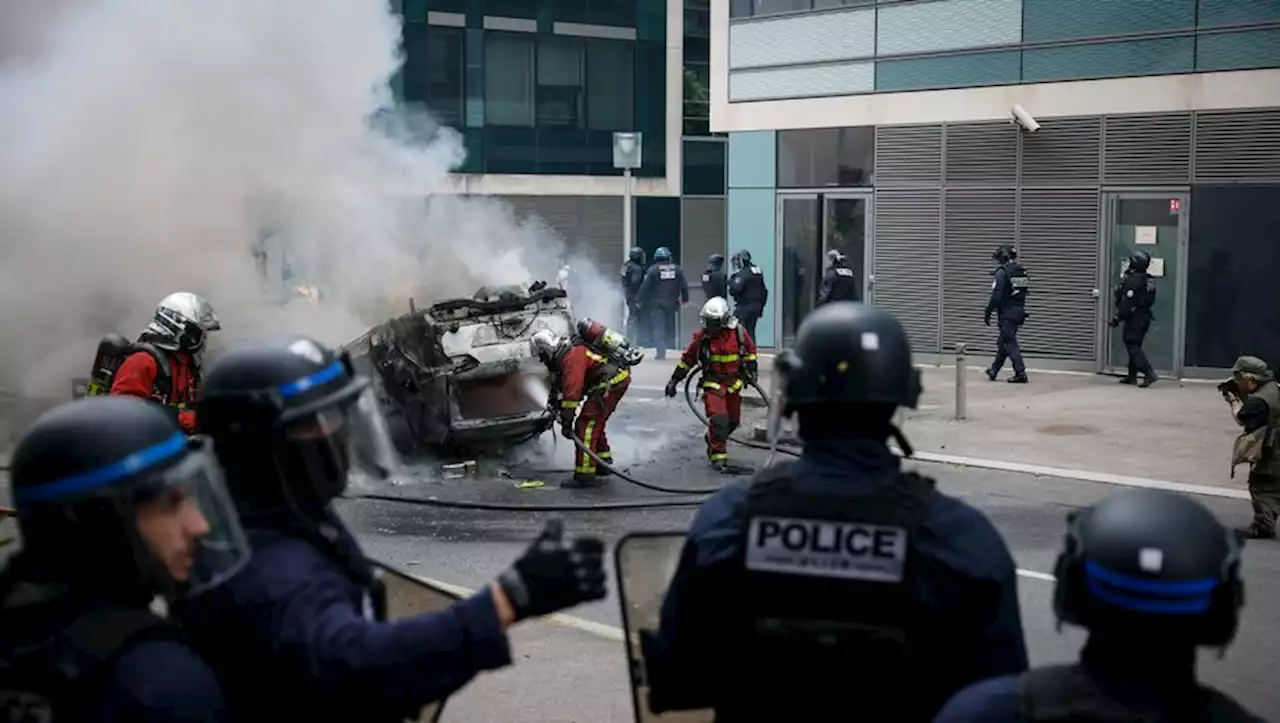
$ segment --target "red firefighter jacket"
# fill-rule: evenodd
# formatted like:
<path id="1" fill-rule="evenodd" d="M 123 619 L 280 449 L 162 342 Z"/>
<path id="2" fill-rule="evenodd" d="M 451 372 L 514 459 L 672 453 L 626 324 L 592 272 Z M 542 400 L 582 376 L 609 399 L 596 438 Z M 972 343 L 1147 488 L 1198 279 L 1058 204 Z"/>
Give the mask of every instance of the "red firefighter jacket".
<path id="1" fill-rule="evenodd" d="M 757 361 L 757 351 L 754 341 L 740 325 L 735 328 L 723 328 L 709 334 L 703 329 L 696 329 L 691 341 L 682 354 L 675 376 L 677 381 L 683 379 L 694 365 L 703 365 L 704 375 L 702 385 L 704 389 L 717 390 L 727 393 L 739 393 L 743 385 L 742 365 Z"/>
<path id="2" fill-rule="evenodd" d="M 196 430 L 195 412 L 192 408 L 197 399 L 199 383 L 190 356 L 180 352 L 163 352 L 168 357 L 171 376 L 171 391 L 166 398 L 157 387 L 158 365 L 150 353 L 141 350 L 127 357 L 116 372 L 113 379 L 110 394 L 133 396 L 154 401 L 176 410 L 178 422 L 184 432 L 192 435 Z"/>
<path id="3" fill-rule="evenodd" d="M 570 348 L 561 361 L 560 386 L 562 412 L 577 409 L 584 397 L 610 386 L 616 385 L 629 377 L 630 371 L 626 369 L 620 369 L 606 357 L 595 352 L 580 343 Z"/>

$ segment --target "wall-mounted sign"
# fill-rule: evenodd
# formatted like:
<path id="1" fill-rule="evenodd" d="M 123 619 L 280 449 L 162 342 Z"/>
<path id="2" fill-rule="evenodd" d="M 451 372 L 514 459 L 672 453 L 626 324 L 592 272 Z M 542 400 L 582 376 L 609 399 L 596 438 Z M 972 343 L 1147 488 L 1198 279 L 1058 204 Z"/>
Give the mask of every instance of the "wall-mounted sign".
<path id="1" fill-rule="evenodd" d="M 1176 214 L 1180 212 L 1180 199 L 1174 198 L 1169 200 L 1169 210 L 1170 214 Z"/>
<path id="2" fill-rule="evenodd" d="M 1135 244 L 1142 245 L 1155 245 L 1157 242 L 1157 227 L 1153 226 L 1135 226 Z"/>

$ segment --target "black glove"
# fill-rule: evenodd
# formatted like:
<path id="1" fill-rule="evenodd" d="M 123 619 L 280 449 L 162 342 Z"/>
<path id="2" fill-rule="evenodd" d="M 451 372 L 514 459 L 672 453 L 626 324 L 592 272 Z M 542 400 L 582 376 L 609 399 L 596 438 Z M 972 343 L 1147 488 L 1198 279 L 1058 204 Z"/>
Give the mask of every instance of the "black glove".
<path id="1" fill-rule="evenodd" d="M 1240 399 L 1240 389 L 1234 379 L 1230 379 L 1221 383 L 1216 387 L 1226 401 L 1231 402 Z"/>
<path id="2" fill-rule="evenodd" d="M 572 414 L 562 414 L 560 417 L 560 424 L 561 434 L 567 439 L 573 439 L 573 422 L 574 420 Z"/>
<path id="3" fill-rule="evenodd" d="M 989 312 L 984 315 L 984 324 L 988 326 L 990 325 L 990 320 L 991 316 L 990 312 Z"/>
<path id="4" fill-rule="evenodd" d="M 678 380 L 672 379 L 669 380 L 664 389 L 665 396 L 669 398 L 676 397 Z"/>
<path id="5" fill-rule="evenodd" d="M 745 382 L 750 383 L 756 382 L 758 378 L 758 370 L 755 362 L 745 362 L 742 368 L 742 377 Z"/>
<path id="6" fill-rule="evenodd" d="M 1118 326 L 1120 322 L 1118 318 L 1112 318 L 1108 323 L 1109 328 L 1114 328 Z"/>
<path id="7" fill-rule="evenodd" d="M 497 581 L 512 607 L 516 620 L 552 613 L 589 601 L 603 599 L 607 595 L 605 571 L 603 564 L 604 542 L 597 537 L 580 537 L 573 540 L 571 547 L 563 541 L 563 524 L 558 518 L 547 522 L 541 534 L 511 568 L 501 574 Z"/>

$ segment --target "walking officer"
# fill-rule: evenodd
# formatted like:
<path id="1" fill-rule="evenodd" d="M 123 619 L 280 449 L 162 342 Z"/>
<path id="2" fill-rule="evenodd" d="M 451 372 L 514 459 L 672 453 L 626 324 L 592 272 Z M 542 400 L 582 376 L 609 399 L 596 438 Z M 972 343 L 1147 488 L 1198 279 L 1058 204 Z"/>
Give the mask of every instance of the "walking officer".
<path id="1" fill-rule="evenodd" d="M 1012 362 L 1015 374 L 1006 381 L 1013 383 L 1028 383 L 1025 367 L 1017 338 L 1018 331 L 1028 316 L 1025 305 L 1030 285 L 1030 280 L 1025 270 L 1017 260 L 1017 251 L 1011 244 L 1002 244 L 991 256 L 999 264 L 992 272 L 993 278 L 989 300 L 984 316 L 984 323 L 989 326 L 993 312 L 997 314 L 999 333 L 995 358 L 986 373 L 990 380 L 995 381 L 1006 359 Z"/>
<path id="2" fill-rule="evenodd" d="M 1235 636 L 1243 600 L 1239 544 L 1208 510 L 1188 497 L 1164 491 L 1139 489 L 1119 492 L 1088 509 L 1068 514 L 1067 541 L 1055 567 L 1054 612 L 1059 621 L 1086 628 L 1090 633 L 1078 663 L 1052 666 L 980 682 L 958 693 L 935 718 L 935 723 L 998 723 L 1148 721 L 1187 721 L 1263 723 L 1230 698 L 1196 680 L 1197 647 L 1226 648 Z"/>
<path id="3" fill-rule="evenodd" d="M 170 604 L 209 592 L 245 565 L 250 551 L 207 440 L 184 435 L 172 415 L 158 405 L 130 396 L 96 396 L 61 405 L 42 415 L 19 442 L 12 457 L 12 490 L 23 546 L 0 575 L 0 694 L 7 721 L 230 721 L 214 671 L 186 642 L 178 626 L 150 610 L 153 599 L 162 594 Z"/>
<path id="4" fill-rule="evenodd" d="M 723 269 L 725 258 L 721 253 L 709 255 L 707 265 L 702 275 L 701 282 L 705 300 L 717 297 L 728 298 L 728 281 Z"/>
<path id="5" fill-rule="evenodd" d="M 596 539 L 580 539 L 567 546 L 554 524 L 495 582 L 445 611 L 386 622 L 386 595 L 359 545 L 332 506 L 354 471 L 373 479 L 386 479 L 395 469 L 394 453 L 368 379 L 355 374 L 349 358 L 304 337 L 282 336 L 232 347 L 211 364 L 199 410 L 202 426 L 212 437 L 255 554 L 249 564 L 231 582 L 190 604 L 182 615 L 192 639 L 217 669 L 236 720 L 401 722 L 466 685 L 476 674 L 512 663 L 506 629 L 516 621 L 604 597 L 603 543 Z"/>
<path id="6" fill-rule="evenodd" d="M 745 250 L 740 250 L 732 256 L 732 264 L 735 272 L 729 281 L 729 293 L 734 301 L 734 315 L 752 339 L 756 339 L 756 326 L 763 313 L 768 297 L 768 292 L 761 269 L 753 264 L 751 254 Z"/>
<path id="7" fill-rule="evenodd" d="M 642 317 L 638 296 L 645 277 L 645 252 L 643 248 L 634 245 L 628 252 L 628 261 L 624 263 L 621 269 L 620 277 L 627 309 L 626 332 L 628 337 L 638 343 L 641 342 Z"/>
<path id="8" fill-rule="evenodd" d="M 646 271 L 638 299 L 643 312 L 651 320 L 655 357 L 659 360 L 665 359 L 667 350 L 676 342 L 677 315 L 679 308 L 689 303 L 689 292 L 686 278 L 680 266 L 672 262 L 672 254 L 666 246 L 655 249 L 654 264 Z"/>
<path id="9" fill-rule="evenodd" d="M 837 249 L 827 251 L 828 265 L 821 282 L 817 303 L 818 306 L 835 301 L 858 301 L 857 281 L 853 270 L 848 268 L 846 256 Z"/>
<path id="10" fill-rule="evenodd" d="M 824 720 L 930 721 L 945 701 L 963 686 L 991 676 L 1024 672 L 1028 664 L 1019 612 L 1014 562 L 1002 537 L 980 511 L 935 489 L 933 480 L 903 469 L 887 441 L 893 438 L 908 456 L 912 449 L 891 421 L 898 406 L 915 408 L 922 388 L 903 327 L 885 311 L 851 302 L 835 302 L 814 310 L 800 325 L 794 347 L 777 357 L 779 377 L 775 414 L 796 417 L 804 449 L 798 461 L 774 465 L 713 495 L 696 514 L 662 609 L 659 632 L 643 639 L 651 711 L 715 708 L 717 721 Z M 773 419 L 771 434 L 776 438 L 781 418 Z"/>
<path id="11" fill-rule="evenodd" d="M 1112 329 L 1123 323 L 1122 338 L 1128 357 L 1127 375 L 1121 379 L 1119 383 L 1131 385 L 1137 383 L 1137 376 L 1140 371 L 1144 378 L 1138 386 L 1144 389 L 1159 380 L 1142 348 L 1142 344 L 1153 320 L 1152 308 L 1156 298 L 1155 280 L 1147 273 L 1152 256 L 1145 251 L 1138 251 L 1130 257 L 1121 282 L 1113 289 L 1115 313 L 1109 324 Z"/>

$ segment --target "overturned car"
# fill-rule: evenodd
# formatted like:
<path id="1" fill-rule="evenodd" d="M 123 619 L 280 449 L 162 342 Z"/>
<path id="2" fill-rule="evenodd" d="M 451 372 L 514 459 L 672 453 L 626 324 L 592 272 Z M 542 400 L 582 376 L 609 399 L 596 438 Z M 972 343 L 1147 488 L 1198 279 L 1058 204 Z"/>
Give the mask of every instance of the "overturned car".
<path id="1" fill-rule="evenodd" d="M 357 369 L 372 378 L 397 447 L 408 457 L 427 453 L 449 455 L 501 451 L 540 435 L 552 426 L 555 414 L 548 407 L 548 374 L 544 365 L 532 355 L 529 340 L 535 332 L 545 329 L 566 337 L 574 330 L 565 291 L 540 282 L 532 286 L 483 287 L 473 297 L 442 300 L 422 310 L 410 306 L 410 311 L 375 327 L 346 346 Z"/>

